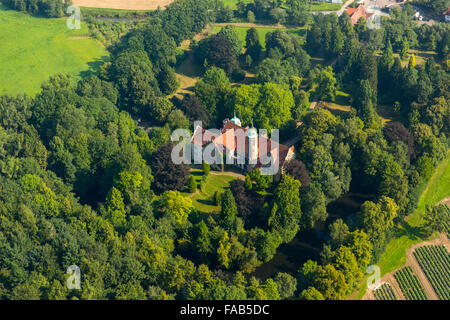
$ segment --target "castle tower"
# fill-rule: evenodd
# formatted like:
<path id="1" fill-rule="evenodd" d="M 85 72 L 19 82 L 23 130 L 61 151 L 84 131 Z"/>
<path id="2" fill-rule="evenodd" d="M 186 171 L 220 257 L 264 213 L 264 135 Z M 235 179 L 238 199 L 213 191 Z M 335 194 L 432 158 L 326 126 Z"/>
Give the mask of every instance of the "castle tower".
<path id="1" fill-rule="evenodd" d="M 241 126 L 241 122 L 239 118 L 236 117 L 235 112 L 234 113 L 234 117 L 229 121 L 232 123 L 236 125 Z"/>
<path id="2" fill-rule="evenodd" d="M 251 129 L 250 127 L 247 131 L 248 145 L 249 152 L 248 150 L 249 161 L 249 165 L 255 165 L 257 164 L 258 156 L 258 137 L 257 130 L 253 125 L 253 119 L 252 121 Z"/>

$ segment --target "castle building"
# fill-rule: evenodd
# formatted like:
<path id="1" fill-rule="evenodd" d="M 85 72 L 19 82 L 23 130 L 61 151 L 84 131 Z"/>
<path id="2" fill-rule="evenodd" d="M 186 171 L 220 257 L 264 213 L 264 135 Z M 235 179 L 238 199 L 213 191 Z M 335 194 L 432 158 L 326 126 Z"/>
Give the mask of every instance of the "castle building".
<path id="1" fill-rule="evenodd" d="M 295 158 L 294 146 L 288 147 L 273 140 L 263 136 L 258 135 L 258 131 L 254 126 L 242 128 L 240 119 L 235 116 L 230 120 L 226 118 L 223 122 L 223 128 L 219 130 L 208 130 L 197 126 L 194 131 L 191 141 L 192 155 L 192 159 L 196 164 L 202 157 L 206 148 L 213 151 L 214 156 L 223 157 L 224 163 L 232 165 L 244 171 L 250 171 L 254 169 L 260 169 L 266 166 L 268 156 L 272 158 L 272 163 L 276 163 L 280 173 L 284 173 L 284 167 L 287 162 Z M 229 157 L 229 159 L 224 158 Z"/>

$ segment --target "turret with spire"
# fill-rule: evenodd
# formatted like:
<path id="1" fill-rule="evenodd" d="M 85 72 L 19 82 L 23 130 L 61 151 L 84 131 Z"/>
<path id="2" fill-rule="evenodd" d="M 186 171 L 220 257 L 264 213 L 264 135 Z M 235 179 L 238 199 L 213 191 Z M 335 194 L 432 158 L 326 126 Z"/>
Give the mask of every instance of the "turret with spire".
<path id="1" fill-rule="evenodd" d="M 258 137 L 257 130 L 254 126 L 253 124 L 253 120 L 252 118 L 251 127 L 247 131 L 248 144 L 249 150 L 248 149 L 249 163 L 250 165 L 254 165 L 257 164 L 258 154 Z"/>
<path id="2" fill-rule="evenodd" d="M 241 122 L 239 118 L 236 117 L 236 114 L 234 110 L 234 115 L 232 119 L 231 118 L 230 122 L 239 126 L 241 126 Z"/>

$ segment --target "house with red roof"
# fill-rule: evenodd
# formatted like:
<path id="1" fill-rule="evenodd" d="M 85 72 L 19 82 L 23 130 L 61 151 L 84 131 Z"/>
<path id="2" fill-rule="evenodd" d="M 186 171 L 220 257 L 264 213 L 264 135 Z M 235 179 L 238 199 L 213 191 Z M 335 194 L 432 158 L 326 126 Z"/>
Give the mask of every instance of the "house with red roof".
<path id="1" fill-rule="evenodd" d="M 282 174 L 286 163 L 295 158 L 294 146 L 288 147 L 264 136 L 258 135 L 256 127 L 241 127 L 241 121 L 235 116 L 230 120 L 226 118 L 223 122 L 223 128 L 218 132 L 214 130 L 208 130 L 197 126 L 194 131 L 191 141 L 192 159 L 195 164 L 199 159 L 203 159 L 203 155 L 206 148 L 210 148 L 207 154 L 213 154 L 214 157 L 222 157 L 226 156 L 231 158 L 225 160 L 225 163 L 233 165 L 244 171 L 249 171 L 266 167 L 266 160 L 262 160 L 263 157 L 271 157 L 273 162 Z"/>
<path id="2" fill-rule="evenodd" d="M 347 12 L 351 19 L 351 21 L 353 25 L 357 24 L 358 20 L 362 17 L 366 19 L 367 19 L 373 14 L 368 12 L 367 11 L 363 5 L 360 5 L 356 8 L 347 8 Z"/>

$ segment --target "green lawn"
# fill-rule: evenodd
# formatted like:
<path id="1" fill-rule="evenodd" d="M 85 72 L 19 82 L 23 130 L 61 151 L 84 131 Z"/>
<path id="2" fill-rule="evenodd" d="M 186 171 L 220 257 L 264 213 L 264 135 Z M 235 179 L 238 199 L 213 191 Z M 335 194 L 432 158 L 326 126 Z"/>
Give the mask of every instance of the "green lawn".
<path id="1" fill-rule="evenodd" d="M 272 32 L 276 30 L 280 30 L 280 29 L 281 28 L 265 27 L 259 27 L 259 26 L 255 28 L 257 30 L 262 47 L 265 49 L 265 38 L 267 33 Z M 236 33 L 237 33 L 239 38 L 242 42 L 243 45 L 245 45 L 245 40 L 247 31 L 251 27 L 247 27 L 235 26 Z M 300 37 L 304 37 L 307 30 L 303 29 L 286 29 L 282 28 L 281 30 L 287 31 L 287 32 Z M 211 30 L 210 35 L 215 34 L 219 32 L 222 28 L 224 26 L 219 26 L 215 25 Z"/>
<path id="2" fill-rule="evenodd" d="M 342 6 L 344 4 L 338 4 L 323 2 L 313 2 L 311 6 L 311 10 L 314 11 L 335 11 L 339 10 Z M 226 6 L 232 9 L 237 9 L 237 6 L 238 0 L 223 0 L 225 6 Z M 244 3 L 248 3 L 252 2 L 252 0 L 243 0 Z"/>
<path id="3" fill-rule="evenodd" d="M 198 193 L 191 197 L 194 205 L 198 210 L 202 212 L 207 213 L 219 210 L 219 207 L 215 206 L 212 199 L 216 191 L 224 192 L 228 188 L 231 181 L 237 179 L 234 177 L 226 174 L 218 175 L 210 174 L 207 179 L 207 182 L 203 193 L 199 188 Z M 200 180 L 202 179 L 203 171 L 194 169 L 191 173 L 195 177 L 198 184 L 198 189 L 200 186 Z M 191 194 L 184 192 L 183 195 L 188 196 Z"/>
<path id="4" fill-rule="evenodd" d="M 316 2 L 311 4 L 311 10 L 312 12 L 325 11 L 337 11 L 341 8 L 343 4 L 339 4 L 324 2 Z M 343 0 L 344 3 L 345 0 Z"/>
<path id="5" fill-rule="evenodd" d="M 225 6 L 230 8 L 234 10 L 235 9 L 237 9 L 237 6 L 238 0 L 223 0 L 223 2 Z M 252 2 L 252 0 L 243 0 L 244 3 L 248 3 Z"/>
<path id="6" fill-rule="evenodd" d="M 96 69 L 105 61 L 109 59 L 108 52 L 95 40 L 88 38 L 86 25 L 81 22 L 82 30 L 71 30 L 66 27 L 66 18 L 54 19 L 36 18 L 24 13 L 6 9 L 0 4 L 0 75 L 0 95 L 7 94 L 17 94 L 26 93 L 34 96 L 39 90 L 42 82 L 48 80 L 49 76 L 59 73 L 66 73 L 74 75 L 76 80 Z"/>
<path id="7" fill-rule="evenodd" d="M 450 195 L 450 151 L 448 151 L 446 159 L 437 167 L 434 174 L 424 189 L 418 203 L 418 207 L 413 214 L 410 215 L 408 221 L 397 227 L 397 235 L 388 245 L 377 264 L 381 270 L 381 276 L 394 270 L 402 266 L 406 263 L 406 250 L 413 245 L 428 240 L 424 236 L 421 229 L 423 225 L 423 216 L 426 205 L 433 205 Z M 357 296 L 360 300 L 366 291 L 366 283 L 365 279 Z"/>

